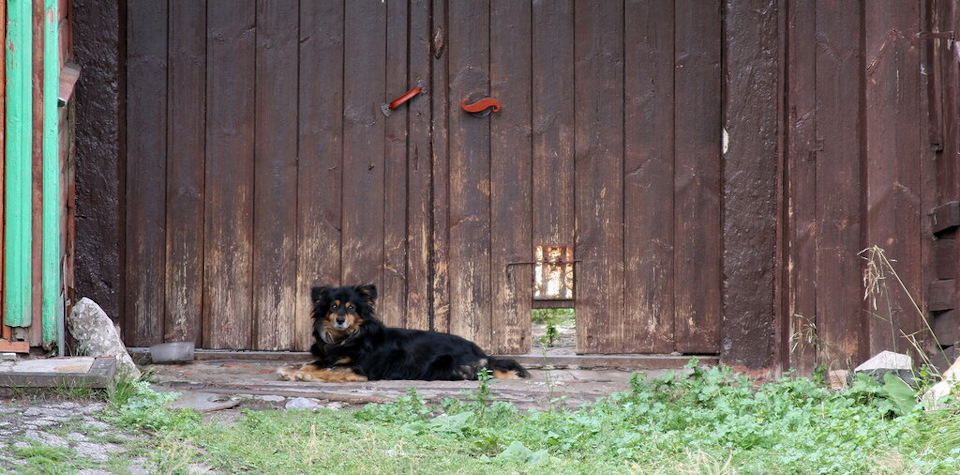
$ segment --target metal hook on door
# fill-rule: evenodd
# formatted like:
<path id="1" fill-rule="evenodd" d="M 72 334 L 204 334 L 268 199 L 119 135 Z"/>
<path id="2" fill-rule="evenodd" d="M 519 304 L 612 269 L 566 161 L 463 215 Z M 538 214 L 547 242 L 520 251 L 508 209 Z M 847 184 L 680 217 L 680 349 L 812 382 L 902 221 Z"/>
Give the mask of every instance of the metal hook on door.
<path id="1" fill-rule="evenodd" d="M 466 99 L 461 102 L 461 108 L 465 111 L 477 117 L 484 117 L 489 115 L 493 112 L 499 112 L 502 108 L 501 104 L 498 100 L 491 98 L 485 98 L 477 101 L 470 105 Z"/>

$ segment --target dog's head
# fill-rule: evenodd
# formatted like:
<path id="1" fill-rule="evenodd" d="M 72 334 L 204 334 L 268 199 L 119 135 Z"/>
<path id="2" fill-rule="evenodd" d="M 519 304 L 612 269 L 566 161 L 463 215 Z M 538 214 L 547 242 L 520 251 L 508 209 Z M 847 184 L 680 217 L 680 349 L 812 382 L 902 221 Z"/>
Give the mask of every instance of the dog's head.
<path id="1" fill-rule="evenodd" d="M 375 303 L 377 296 L 377 290 L 375 285 L 365 285 L 334 287 L 315 287 L 310 291 L 313 302 L 313 312 L 315 335 L 324 342 L 330 344 L 339 343 L 357 332 L 367 323 L 375 321 Z"/>

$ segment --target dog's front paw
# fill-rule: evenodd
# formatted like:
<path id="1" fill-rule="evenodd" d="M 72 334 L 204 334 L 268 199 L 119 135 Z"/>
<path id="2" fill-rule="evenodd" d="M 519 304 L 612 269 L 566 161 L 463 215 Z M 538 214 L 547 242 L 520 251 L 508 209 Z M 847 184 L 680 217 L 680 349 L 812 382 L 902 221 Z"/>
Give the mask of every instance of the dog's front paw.
<path id="1" fill-rule="evenodd" d="M 279 380 L 288 381 L 297 381 L 297 373 L 299 373 L 299 370 L 294 370 L 281 368 L 276 371 Z"/>

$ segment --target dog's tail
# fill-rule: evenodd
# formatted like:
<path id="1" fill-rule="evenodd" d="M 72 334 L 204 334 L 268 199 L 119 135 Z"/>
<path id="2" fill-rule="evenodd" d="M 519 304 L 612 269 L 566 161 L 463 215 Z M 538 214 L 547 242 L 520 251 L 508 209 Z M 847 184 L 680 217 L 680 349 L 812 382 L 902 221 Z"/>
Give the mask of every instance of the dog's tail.
<path id="1" fill-rule="evenodd" d="M 509 379 L 528 378 L 530 375 L 526 369 L 513 359 L 489 357 L 489 366 L 492 371 L 495 378 L 500 379 Z"/>

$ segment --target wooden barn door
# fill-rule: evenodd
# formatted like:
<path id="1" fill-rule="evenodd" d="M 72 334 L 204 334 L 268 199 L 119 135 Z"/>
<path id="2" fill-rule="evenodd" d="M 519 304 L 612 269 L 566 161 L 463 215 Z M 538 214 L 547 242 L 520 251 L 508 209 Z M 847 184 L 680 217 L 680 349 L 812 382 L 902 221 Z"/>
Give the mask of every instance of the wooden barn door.
<path id="1" fill-rule="evenodd" d="M 530 316 L 536 246 L 564 247 L 574 262 L 578 353 L 719 353 L 721 308 L 721 69 L 722 22 L 720 1 L 594 2 L 559 0 L 547 2 L 434 2 L 436 64 L 433 89 L 449 93 L 436 103 L 434 141 L 437 159 L 435 172 L 450 178 L 435 185 L 436 230 L 437 282 L 439 309 L 449 309 L 449 329 L 499 353 L 529 352 Z M 488 97 L 498 100 L 502 109 L 482 118 L 468 113 L 460 107 Z"/>
<path id="2" fill-rule="evenodd" d="M 125 333 L 130 346 L 188 339 L 207 349 L 305 349 L 310 346 L 309 288 L 322 283 L 376 283 L 380 289 L 379 313 L 388 324 L 457 333 L 496 353 L 526 353 L 531 350 L 530 321 L 537 246 L 557 248 L 573 265 L 579 353 L 718 353 L 722 301 L 720 275 L 721 1 L 592 2 L 567 0 L 535 1 L 228 1 L 130 0 L 127 9 L 127 209 Z M 500 101 L 501 110 L 479 118 L 460 107 L 488 97 Z M 424 92 L 386 115 L 381 107 L 416 86 Z"/>

